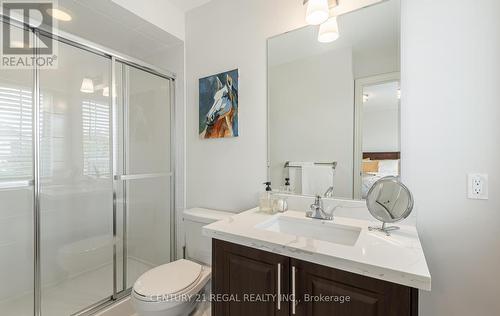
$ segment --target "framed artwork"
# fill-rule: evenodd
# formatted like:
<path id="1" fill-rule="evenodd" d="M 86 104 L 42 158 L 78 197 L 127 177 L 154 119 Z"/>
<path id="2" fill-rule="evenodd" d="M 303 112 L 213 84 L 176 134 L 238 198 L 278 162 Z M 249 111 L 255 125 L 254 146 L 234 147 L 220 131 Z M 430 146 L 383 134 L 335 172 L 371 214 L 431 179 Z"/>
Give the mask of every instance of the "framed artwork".
<path id="1" fill-rule="evenodd" d="M 237 69 L 225 72 L 199 79 L 199 134 L 201 139 L 236 137 L 239 135 L 238 126 L 238 91 L 239 71 Z"/>

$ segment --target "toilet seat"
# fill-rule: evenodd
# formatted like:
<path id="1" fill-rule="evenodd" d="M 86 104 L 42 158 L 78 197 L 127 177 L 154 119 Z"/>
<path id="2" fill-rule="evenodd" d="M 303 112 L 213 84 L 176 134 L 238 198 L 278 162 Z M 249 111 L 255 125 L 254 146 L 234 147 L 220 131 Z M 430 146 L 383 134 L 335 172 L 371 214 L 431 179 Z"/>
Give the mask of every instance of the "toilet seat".
<path id="1" fill-rule="evenodd" d="M 166 302 L 179 300 L 179 296 L 188 296 L 197 294 L 204 286 L 210 277 L 211 273 L 211 269 L 189 260 L 182 259 L 159 266 L 143 274 L 135 283 L 133 287 L 133 296 L 137 299 L 144 302 Z"/>

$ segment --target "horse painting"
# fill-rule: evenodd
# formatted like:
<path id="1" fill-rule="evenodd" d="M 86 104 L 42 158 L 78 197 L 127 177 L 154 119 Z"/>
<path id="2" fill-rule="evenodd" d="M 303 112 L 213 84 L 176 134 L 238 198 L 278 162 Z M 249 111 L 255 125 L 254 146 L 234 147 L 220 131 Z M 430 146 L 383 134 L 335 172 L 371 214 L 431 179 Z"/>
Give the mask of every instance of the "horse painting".
<path id="1" fill-rule="evenodd" d="M 199 121 L 200 119 L 199 130 L 200 138 L 215 138 L 238 137 L 238 70 L 231 71 L 200 79 L 200 96 L 199 101 L 200 113 Z"/>

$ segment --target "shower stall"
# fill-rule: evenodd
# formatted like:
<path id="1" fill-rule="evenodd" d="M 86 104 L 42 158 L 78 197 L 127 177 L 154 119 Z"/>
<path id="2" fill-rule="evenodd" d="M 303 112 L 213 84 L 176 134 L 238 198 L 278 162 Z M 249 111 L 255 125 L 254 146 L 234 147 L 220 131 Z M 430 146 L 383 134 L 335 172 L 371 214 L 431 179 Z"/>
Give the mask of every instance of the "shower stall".
<path id="1" fill-rule="evenodd" d="M 31 40 L 52 39 L 58 46 L 58 66 L 54 69 L 0 69 L 0 315 L 5 316 L 61 316 L 89 314 L 129 294 L 134 281 L 147 270 L 170 261 L 174 258 L 175 240 L 173 124 L 174 75 L 68 35 L 56 35 L 37 29 L 29 29 Z M 10 28 L 25 27 L 9 21 Z M 29 52 L 37 57 L 37 48 Z"/>

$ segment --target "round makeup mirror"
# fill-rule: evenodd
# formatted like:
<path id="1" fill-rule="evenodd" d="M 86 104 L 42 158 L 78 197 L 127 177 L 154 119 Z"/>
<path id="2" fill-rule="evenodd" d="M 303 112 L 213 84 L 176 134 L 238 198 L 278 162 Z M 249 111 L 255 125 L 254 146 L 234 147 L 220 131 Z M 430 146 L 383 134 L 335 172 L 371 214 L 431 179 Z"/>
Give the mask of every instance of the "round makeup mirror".
<path id="1" fill-rule="evenodd" d="M 375 182 L 368 192 L 366 201 L 368 209 L 372 216 L 383 223 L 381 227 L 369 227 L 370 231 L 375 230 L 384 232 L 385 234 L 389 236 L 391 232 L 400 228 L 396 226 L 388 226 L 385 224 L 401 221 L 409 216 L 413 208 L 413 197 L 409 189 L 396 178 L 391 176 L 389 177 L 385 177 Z"/>

